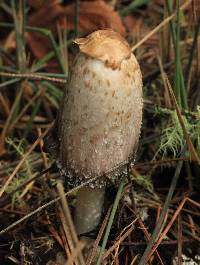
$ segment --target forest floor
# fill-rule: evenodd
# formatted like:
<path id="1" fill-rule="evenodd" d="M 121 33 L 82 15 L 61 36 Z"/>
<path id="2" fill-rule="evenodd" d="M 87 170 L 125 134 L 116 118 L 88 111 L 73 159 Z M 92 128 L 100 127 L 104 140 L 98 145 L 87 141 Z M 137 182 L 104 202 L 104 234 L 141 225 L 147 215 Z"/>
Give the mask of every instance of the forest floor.
<path id="1" fill-rule="evenodd" d="M 43 138 L 52 124 L 60 107 L 66 80 L 76 53 L 74 48 L 73 39 L 87 34 L 99 29 L 112 28 L 126 38 L 140 65 L 143 77 L 143 92 L 144 104 L 142 130 L 135 165 L 131 168 L 129 179 L 124 186 L 119 202 L 115 199 L 117 188 L 111 188 L 106 192 L 109 194 L 100 226 L 90 235 L 95 240 L 99 240 L 99 246 L 104 242 L 106 246 L 99 264 L 133 265 L 154 264 L 177 265 L 186 264 L 200 264 L 200 62 L 200 3 L 196 0 L 174 1 L 168 0 L 164 1 L 160 0 L 64 1 L 5 0 L 0 2 L 0 178 L 0 265 L 19 264 L 41 265 L 60 264 L 80 264 L 74 261 L 83 246 L 80 240 L 72 249 L 70 245 L 70 234 L 66 233 L 66 225 L 63 206 L 60 202 L 57 182 L 60 176 L 52 161 L 43 150 Z M 76 198 L 76 191 L 71 191 L 67 185 L 64 191 L 70 193 L 67 197 L 72 214 Z M 113 217 L 108 209 L 114 204 L 117 210 Z M 110 231 L 106 230 L 108 222 L 112 225 Z M 93 260 L 94 264 L 96 259 L 94 250 Z M 92 264 L 87 261 L 82 264 Z"/>

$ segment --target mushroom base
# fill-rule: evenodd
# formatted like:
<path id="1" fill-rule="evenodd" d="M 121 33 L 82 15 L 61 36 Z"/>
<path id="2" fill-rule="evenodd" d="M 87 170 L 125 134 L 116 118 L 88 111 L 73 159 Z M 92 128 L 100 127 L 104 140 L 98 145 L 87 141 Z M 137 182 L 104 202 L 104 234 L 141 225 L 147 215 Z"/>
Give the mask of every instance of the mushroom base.
<path id="1" fill-rule="evenodd" d="M 78 235 L 87 233 L 95 229 L 98 225 L 100 221 L 102 212 L 102 209 L 104 201 L 105 188 L 96 188 L 84 187 L 79 190 L 77 194 L 77 199 L 75 212 L 75 216 L 74 220 L 76 228 Z"/>

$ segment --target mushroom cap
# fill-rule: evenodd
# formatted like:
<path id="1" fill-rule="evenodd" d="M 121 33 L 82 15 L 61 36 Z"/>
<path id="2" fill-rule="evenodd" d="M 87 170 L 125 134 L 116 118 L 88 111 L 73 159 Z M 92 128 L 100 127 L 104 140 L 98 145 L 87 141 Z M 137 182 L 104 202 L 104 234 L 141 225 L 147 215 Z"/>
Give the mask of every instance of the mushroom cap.
<path id="1" fill-rule="evenodd" d="M 110 67 L 114 69 L 120 67 L 122 61 L 125 59 L 129 58 L 131 55 L 131 51 L 129 45 L 125 39 L 118 33 L 112 30 L 113 29 L 108 29 L 106 30 L 99 30 L 92 33 L 87 36 L 88 37 L 83 38 L 79 38 L 74 41 L 79 46 L 80 52 L 86 55 L 95 59 L 99 59 L 105 63 Z"/>
<path id="2" fill-rule="evenodd" d="M 59 140 L 58 157 L 57 161 L 62 173 L 70 178 L 75 186 L 84 181 L 95 176 L 104 176 L 99 178 L 89 186 L 104 186 L 111 182 L 116 184 L 121 173 L 118 169 L 110 174 L 104 174 L 115 168 L 126 163 L 135 152 L 139 137 L 142 118 L 142 80 L 140 68 L 134 55 L 132 54 L 128 44 L 118 33 L 109 29 L 96 31 L 85 38 L 77 39 L 75 42 L 80 46 L 80 52 L 75 60 L 67 85 L 61 108 L 58 117 L 56 130 Z"/>

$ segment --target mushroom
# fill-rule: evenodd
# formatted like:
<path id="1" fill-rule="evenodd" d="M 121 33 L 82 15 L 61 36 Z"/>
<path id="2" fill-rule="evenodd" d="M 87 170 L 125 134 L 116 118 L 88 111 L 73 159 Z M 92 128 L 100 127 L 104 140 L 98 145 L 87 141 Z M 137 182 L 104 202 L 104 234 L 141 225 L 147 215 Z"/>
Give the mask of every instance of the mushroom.
<path id="1" fill-rule="evenodd" d="M 75 39 L 75 43 L 79 46 L 80 51 L 76 58 L 70 74 L 64 95 L 63 101 L 56 121 L 54 127 L 48 137 L 50 142 L 46 148 L 57 157 L 57 164 L 60 171 L 72 183 L 76 186 L 95 176 L 101 176 L 85 187 L 79 189 L 77 196 L 77 200 L 75 212 L 75 223 L 78 234 L 83 234 L 91 231 L 99 224 L 104 200 L 105 187 L 112 184 L 117 185 L 121 174 L 117 168 L 128 162 L 130 158 L 134 156 L 139 137 L 142 118 L 142 78 L 139 65 L 128 44 L 124 38 L 118 33 L 110 29 L 96 31 L 84 38 Z M 113 172 L 108 174 L 105 172 Z"/>

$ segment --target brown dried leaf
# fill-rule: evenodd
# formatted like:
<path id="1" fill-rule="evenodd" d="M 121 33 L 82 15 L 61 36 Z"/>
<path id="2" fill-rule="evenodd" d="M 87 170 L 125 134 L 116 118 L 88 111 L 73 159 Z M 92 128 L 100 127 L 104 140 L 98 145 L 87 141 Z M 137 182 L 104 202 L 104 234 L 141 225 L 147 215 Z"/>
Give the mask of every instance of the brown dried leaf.
<path id="1" fill-rule="evenodd" d="M 125 34 L 125 29 L 117 12 L 114 11 L 112 7 L 108 4 L 101 0 L 95 1 L 88 1 L 80 2 L 79 22 L 78 27 L 78 31 L 86 33 L 90 33 L 98 29 L 111 28 L 116 31 L 123 35 Z M 58 33 L 56 28 L 57 24 L 66 29 L 66 18 L 67 20 L 67 30 L 74 30 L 74 22 L 75 6 L 74 4 L 63 6 L 59 4 L 54 2 L 53 4 L 43 7 L 39 9 L 29 17 L 29 25 L 32 26 L 47 28 L 51 30 L 55 36 Z M 41 58 L 49 51 L 51 47 L 48 38 L 43 35 L 39 33 L 29 33 L 25 36 L 27 37 L 27 42 L 34 54 L 37 58 Z"/>
<path id="2" fill-rule="evenodd" d="M 51 45 L 49 39 L 45 36 L 39 33 L 28 33 L 24 36 L 26 36 L 26 40 L 35 57 L 39 59 L 40 59 L 46 55 L 51 48 Z"/>
<path id="3" fill-rule="evenodd" d="M 101 0 L 97 0 L 99 1 L 92 1 L 94 2 L 87 1 L 81 2 L 80 6 L 79 25 L 79 31 L 83 31 L 89 33 L 93 32 L 93 31 L 101 29 L 110 28 L 118 32 L 122 35 L 126 34 L 125 33 L 125 29 L 123 25 L 122 24 L 121 19 L 117 12 L 114 11 L 112 7 L 108 4 Z M 73 29 L 74 25 L 74 9 L 75 11 L 74 5 L 70 5 L 65 8 L 67 16 L 68 22 L 68 27 L 69 29 Z"/>
<path id="4" fill-rule="evenodd" d="M 57 3 L 60 1 L 58 0 L 50 0 L 52 1 L 46 0 L 28 0 L 28 2 L 29 6 L 35 9 L 37 9 L 41 8 L 45 6 L 47 7 L 47 5 L 52 5 L 52 3 L 55 4 L 53 3 Z"/>
<path id="5" fill-rule="evenodd" d="M 144 17 L 140 16 L 138 16 L 128 15 L 124 17 L 124 21 L 123 19 L 125 25 L 127 29 L 130 33 L 137 31 L 137 32 L 139 31 L 143 31 L 144 25 Z"/>

